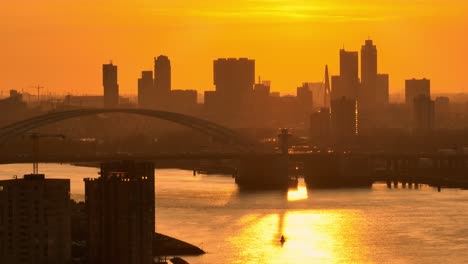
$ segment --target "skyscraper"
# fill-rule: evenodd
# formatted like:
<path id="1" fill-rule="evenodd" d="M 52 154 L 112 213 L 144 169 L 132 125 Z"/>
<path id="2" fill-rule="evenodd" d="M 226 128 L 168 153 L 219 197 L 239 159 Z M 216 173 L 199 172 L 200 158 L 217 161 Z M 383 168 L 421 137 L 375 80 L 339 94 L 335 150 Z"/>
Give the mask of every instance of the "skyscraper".
<path id="1" fill-rule="evenodd" d="M 108 108 L 117 107 L 119 103 L 119 94 L 118 75 L 118 71 L 117 66 L 112 64 L 112 62 L 108 64 L 103 64 L 103 75 L 104 97 L 104 107 Z"/>
<path id="2" fill-rule="evenodd" d="M 70 183 L 69 179 L 45 179 L 44 174 L 25 175 L 23 179 L 0 180 L 0 262 L 20 264 L 39 263 L 57 264 L 70 263 L 71 259 L 70 214 L 70 199 L 69 195 Z"/>
<path id="3" fill-rule="evenodd" d="M 154 83 L 157 93 L 158 96 L 168 96 L 171 90 L 171 68 L 170 61 L 168 57 L 163 55 L 161 55 L 156 58 L 155 57 L 154 66 Z"/>
<path id="4" fill-rule="evenodd" d="M 85 196 L 89 227 L 89 235 L 88 246 L 90 263 L 97 264 L 113 263 L 118 264 L 145 264 L 152 263 L 152 241 L 154 234 L 155 214 L 154 167 L 153 163 L 119 162 L 101 164 L 100 178 L 94 179 L 85 179 Z"/>
<path id="5" fill-rule="evenodd" d="M 351 99 L 358 99 L 359 86 L 358 65 L 358 52 L 349 52 L 342 49 L 340 52 L 340 76 L 332 76 L 332 100 L 341 99 L 339 98 L 345 97 Z"/>
<path id="6" fill-rule="evenodd" d="M 423 95 L 430 98 L 430 80 L 426 79 L 413 79 L 409 80 L 405 80 L 405 98 L 406 104 L 411 110 L 414 101 L 419 95 Z"/>
<path id="7" fill-rule="evenodd" d="M 153 75 L 152 71 L 143 71 L 141 75 L 141 78 L 138 79 L 138 103 L 139 107 L 144 108 L 151 108 L 155 106 L 155 97 L 156 99 L 155 91 L 153 83 Z"/>
<path id="8" fill-rule="evenodd" d="M 245 108 L 248 104 L 253 96 L 253 88 L 255 81 L 255 61 L 245 58 L 241 58 L 237 59 L 233 58 L 221 59 L 215 60 L 213 64 L 214 68 L 214 83 L 216 87 L 217 99 L 222 101 L 223 108 L 222 110 L 230 112 L 237 112 Z"/>
<path id="9" fill-rule="evenodd" d="M 347 51 L 341 48 L 340 53 L 340 76 L 345 77 L 345 78 L 350 80 L 351 81 L 358 81 L 359 78 L 358 73 L 358 52 L 352 51 Z"/>
<path id="10" fill-rule="evenodd" d="M 366 107 L 374 105 L 376 103 L 377 91 L 378 78 L 377 63 L 377 49 L 372 40 L 366 40 L 361 49 L 361 87 L 360 96 L 359 100 L 360 106 Z"/>

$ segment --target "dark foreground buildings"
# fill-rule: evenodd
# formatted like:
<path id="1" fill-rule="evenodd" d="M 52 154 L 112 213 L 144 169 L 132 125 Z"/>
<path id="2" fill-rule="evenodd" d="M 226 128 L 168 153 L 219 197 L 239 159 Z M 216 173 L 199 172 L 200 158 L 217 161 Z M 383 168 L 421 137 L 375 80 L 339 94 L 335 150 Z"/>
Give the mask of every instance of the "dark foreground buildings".
<path id="1" fill-rule="evenodd" d="M 70 199 L 69 195 L 70 183 L 69 179 L 45 179 L 44 175 L 25 175 L 23 179 L 0 180 L 0 263 L 25 264 L 66 264 L 71 262 L 70 246 L 71 242 L 70 231 Z"/>
<path id="2" fill-rule="evenodd" d="M 85 195 L 89 226 L 89 237 L 88 244 L 90 264 L 147 264 L 152 263 L 152 242 L 155 224 L 155 212 L 154 165 L 150 163 L 124 162 L 112 162 L 101 165 L 100 177 L 96 179 L 85 179 Z"/>

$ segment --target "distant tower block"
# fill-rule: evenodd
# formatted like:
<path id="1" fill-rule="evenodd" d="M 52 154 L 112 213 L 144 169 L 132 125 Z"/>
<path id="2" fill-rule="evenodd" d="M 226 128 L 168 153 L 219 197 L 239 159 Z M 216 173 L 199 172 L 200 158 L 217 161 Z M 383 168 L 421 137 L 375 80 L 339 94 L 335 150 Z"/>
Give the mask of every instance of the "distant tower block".
<path id="1" fill-rule="evenodd" d="M 161 55 L 154 59 L 154 84 L 155 88 L 159 94 L 164 95 L 166 95 L 170 93 L 171 89 L 171 66 L 170 61 L 168 57 L 163 55 Z"/>
<path id="2" fill-rule="evenodd" d="M 118 77 L 117 79 L 118 74 L 118 70 L 117 66 L 112 64 L 112 62 L 108 64 L 103 64 L 103 74 L 104 100 L 104 106 L 107 108 L 117 107 L 119 103 L 119 92 Z"/>

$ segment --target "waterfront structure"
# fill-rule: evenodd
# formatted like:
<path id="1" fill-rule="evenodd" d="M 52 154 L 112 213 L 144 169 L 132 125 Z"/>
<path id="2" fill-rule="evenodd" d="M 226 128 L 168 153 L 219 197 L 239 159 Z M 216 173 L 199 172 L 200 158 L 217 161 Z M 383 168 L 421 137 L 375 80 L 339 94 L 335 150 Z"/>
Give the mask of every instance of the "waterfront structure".
<path id="1" fill-rule="evenodd" d="M 156 96 L 153 81 L 153 75 L 152 71 L 143 71 L 141 74 L 141 78 L 138 79 L 138 106 L 142 108 L 150 108 L 154 107 Z"/>
<path id="2" fill-rule="evenodd" d="M 335 143 L 337 144 L 350 143 L 354 137 L 358 135 L 359 130 L 358 121 L 358 107 L 356 99 L 351 99 L 344 97 L 340 99 L 334 100 L 331 101 L 331 125 L 333 138 Z"/>
<path id="3" fill-rule="evenodd" d="M 163 55 L 161 55 L 154 59 L 154 85 L 158 95 L 161 96 L 167 96 L 171 90 L 171 66 L 170 61 L 168 57 Z"/>
<path id="4" fill-rule="evenodd" d="M 423 95 L 419 95 L 414 99 L 413 106 L 413 120 L 414 128 L 416 132 L 425 133 L 429 133 L 434 129 L 435 117 L 435 109 L 434 105 L 435 105 L 434 101 L 430 99 L 430 97 Z"/>
<path id="5" fill-rule="evenodd" d="M 66 179 L 45 179 L 44 174 L 29 174 L 22 179 L 0 180 L 0 263 L 29 264 L 33 263 L 64 264 L 70 263 L 71 259 L 70 247 L 71 243 L 70 230 L 70 181 Z"/>
<path id="6" fill-rule="evenodd" d="M 331 127 L 330 120 L 330 108 L 323 107 L 317 112 L 311 114 L 310 119 L 310 140 L 311 144 L 316 145 L 314 146 L 324 147 L 328 146 L 330 139 L 330 131 Z"/>
<path id="7" fill-rule="evenodd" d="M 145 264 L 152 263 L 152 240 L 154 235 L 155 215 L 154 163 L 139 162 L 117 162 L 105 163 L 101 165 L 100 177 L 95 179 L 91 178 L 85 179 L 85 199 L 89 225 L 89 233 L 88 246 L 90 263 L 97 264 L 111 263 L 116 264 Z"/>
<path id="8" fill-rule="evenodd" d="M 422 95 L 430 98 L 431 95 L 430 90 L 430 80 L 426 79 L 411 79 L 405 81 L 405 100 L 406 104 L 411 110 L 415 99 L 419 96 Z"/>
<path id="9" fill-rule="evenodd" d="M 103 64 L 103 76 L 104 98 L 104 107 L 108 108 L 117 107 L 119 103 L 119 95 L 118 74 L 118 70 L 117 66 L 112 64 L 112 62 L 108 64 Z"/>

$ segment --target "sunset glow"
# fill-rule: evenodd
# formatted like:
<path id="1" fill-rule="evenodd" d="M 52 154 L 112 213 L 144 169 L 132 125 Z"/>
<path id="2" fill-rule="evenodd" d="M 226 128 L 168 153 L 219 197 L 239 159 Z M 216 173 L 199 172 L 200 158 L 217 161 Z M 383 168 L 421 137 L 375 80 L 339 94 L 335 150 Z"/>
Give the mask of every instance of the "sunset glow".
<path id="1" fill-rule="evenodd" d="M 434 92 L 461 92 L 468 85 L 468 81 L 455 77 L 463 75 L 466 56 L 463 52 L 468 43 L 464 33 L 467 29 L 468 22 L 465 16 L 468 4 L 458 1 L 427 0 L 414 2 L 402 1 L 384 1 L 318 0 L 275 0 L 205 1 L 183 0 L 92 1 L 88 0 L 71 2 L 46 0 L 42 1 L 23 0 L 19 1 L 4 1 L 0 6 L 0 33 L 2 37 L 0 44 L 0 90 L 17 89 L 33 93 L 32 85 L 41 84 L 51 93 L 102 94 L 100 66 L 111 59 L 119 65 L 119 82 L 123 94 L 136 94 L 136 80 L 141 70 L 151 69 L 153 57 L 164 54 L 170 57 L 173 67 L 173 87 L 182 89 L 213 90 L 212 78 L 212 61 L 219 57 L 248 57 L 256 60 L 256 74 L 272 81 L 272 89 L 284 93 L 293 93 L 296 87 L 306 81 L 321 81 L 323 77 L 323 66 L 329 63 L 331 75 L 338 72 L 338 49 L 344 46 L 350 50 L 359 50 L 363 40 L 369 37 L 373 38 L 379 49 L 379 69 L 390 74 L 390 92 L 402 92 L 405 78 L 431 77 Z"/>

